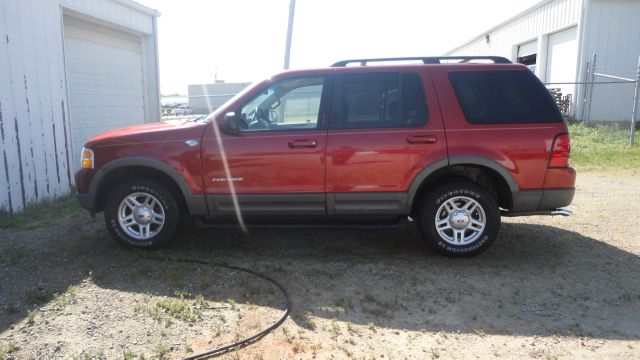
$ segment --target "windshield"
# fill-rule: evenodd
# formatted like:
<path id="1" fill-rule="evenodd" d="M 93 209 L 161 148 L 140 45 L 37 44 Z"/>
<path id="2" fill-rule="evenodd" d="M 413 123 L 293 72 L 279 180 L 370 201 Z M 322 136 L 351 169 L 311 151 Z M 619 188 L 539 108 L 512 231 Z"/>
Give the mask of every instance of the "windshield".
<path id="1" fill-rule="evenodd" d="M 206 117 L 207 122 L 208 121 L 215 118 L 217 116 L 229 106 L 233 102 L 238 98 L 243 96 L 251 91 L 259 85 L 267 81 L 268 80 L 261 80 L 253 83 L 248 86 L 228 100 L 214 111 Z"/>

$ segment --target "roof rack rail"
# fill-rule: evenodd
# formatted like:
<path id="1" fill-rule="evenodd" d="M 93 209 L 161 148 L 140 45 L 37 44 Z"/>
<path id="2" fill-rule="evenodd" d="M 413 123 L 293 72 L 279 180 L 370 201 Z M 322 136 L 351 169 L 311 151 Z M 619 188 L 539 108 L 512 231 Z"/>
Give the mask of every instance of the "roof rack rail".
<path id="1" fill-rule="evenodd" d="M 354 59 L 348 60 L 343 60 L 335 63 L 330 67 L 343 67 L 351 63 L 359 63 L 363 66 L 366 66 L 370 62 L 402 61 L 407 60 L 417 60 L 421 61 L 425 64 L 440 64 L 442 60 L 460 60 L 460 62 L 469 62 L 472 60 L 491 60 L 496 64 L 501 63 L 499 64 L 511 63 L 511 61 L 506 58 L 498 56 L 443 56 L 441 57 L 409 57 L 387 58 Z"/>

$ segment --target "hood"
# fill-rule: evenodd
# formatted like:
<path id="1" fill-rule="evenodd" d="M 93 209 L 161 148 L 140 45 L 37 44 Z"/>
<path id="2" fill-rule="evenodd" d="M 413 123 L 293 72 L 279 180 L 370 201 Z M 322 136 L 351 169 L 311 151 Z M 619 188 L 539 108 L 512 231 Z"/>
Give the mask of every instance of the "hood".
<path id="1" fill-rule="evenodd" d="M 176 120 L 170 120 L 130 126 L 113 130 L 99 134 L 93 137 L 87 142 L 85 146 L 90 147 L 97 147 L 128 144 L 133 143 L 176 141 L 182 141 L 192 139 L 200 139 L 207 122 L 203 122 Z"/>

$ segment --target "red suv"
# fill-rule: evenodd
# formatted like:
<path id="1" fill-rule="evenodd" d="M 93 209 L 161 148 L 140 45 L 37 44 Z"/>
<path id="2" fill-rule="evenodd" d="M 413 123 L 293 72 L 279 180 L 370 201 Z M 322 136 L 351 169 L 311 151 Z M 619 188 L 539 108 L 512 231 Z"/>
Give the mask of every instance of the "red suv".
<path id="1" fill-rule="evenodd" d="M 195 217 L 201 226 L 281 226 L 396 226 L 415 221 L 428 247 L 448 256 L 470 256 L 487 249 L 497 236 L 501 216 L 568 214 L 561 208 L 570 204 L 574 195 L 575 172 L 569 165 L 570 146 L 566 123 L 548 91 L 526 67 L 498 57 L 417 58 L 343 60 L 325 69 L 288 71 L 252 85 L 206 117 L 188 121 L 170 121 L 134 126 L 95 136 L 82 151 L 82 168 L 75 177 L 80 203 L 93 214 L 103 211 L 107 227 L 114 238 L 124 245 L 139 248 L 160 248 L 175 236 L 183 216 Z"/>

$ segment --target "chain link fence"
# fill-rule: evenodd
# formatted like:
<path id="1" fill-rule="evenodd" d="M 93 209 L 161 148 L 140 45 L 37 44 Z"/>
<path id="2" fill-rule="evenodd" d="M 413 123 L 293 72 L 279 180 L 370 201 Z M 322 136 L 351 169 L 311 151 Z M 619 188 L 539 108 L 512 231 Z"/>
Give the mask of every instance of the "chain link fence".
<path id="1" fill-rule="evenodd" d="M 580 78 L 584 80 L 579 82 L 555 83 L 545 83 L 571 128 L 572 132 L 585 136 L 593 137 L 595 141 L 613 143 L 633 146 L 638 137 L 638 109 L 640 78 L 640 57 L 638 61 L 638 67 L 634 69 L 616 69 L 598 68 L 597 63 L 597 58 L 595 54 L 587 64 L 585 73 Z"/>

